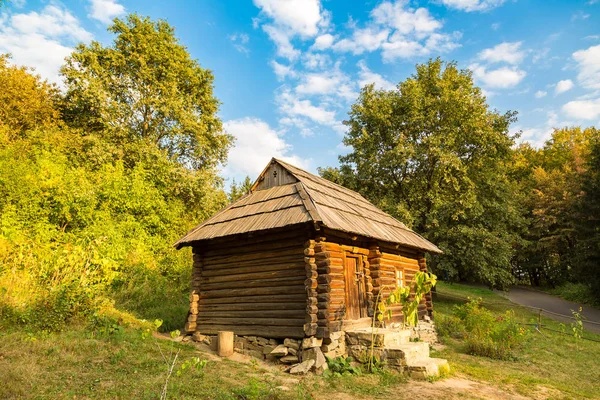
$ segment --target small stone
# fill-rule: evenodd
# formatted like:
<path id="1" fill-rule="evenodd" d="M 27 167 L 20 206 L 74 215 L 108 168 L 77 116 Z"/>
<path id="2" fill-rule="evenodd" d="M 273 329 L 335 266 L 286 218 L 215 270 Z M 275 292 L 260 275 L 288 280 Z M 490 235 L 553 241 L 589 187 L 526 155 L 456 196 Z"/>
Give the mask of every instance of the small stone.
<path id="1" fill-rule="evenodd" d="M 344 332 L 343 331 L 339 331 L 337 332 L 331 332 L 330 335 L 330 339 L 333 341 L 339 340 L 344 334 Z"/>
<path id="2" fill-rule="evenodd" d="M 269 355 L 281 357 L 286 356 L 288 353 L 288 349 L 287 347 L 283 345 L 279 345 L 270 352 Z"/>
<path id="3" fill-rule="evenodd" d="M 186 343 L 187 342 L 191 341 L 192 340 L 190 335 L 185 335 L 187 336 L 183 337 L 182 342 Z"/>
<path id="4" fill-rule="evenodd" d="M 314 366 L 315 362 L 314 360 L 308 360 L 301 363 L 293 365 L 289 370 L 290 375 L 291 374 L 298 375 L 302 375 L 308 373 L 311 369 Z"/>
<path id="5" fill-rule="evenodd" d="M 277 340 L 273 339 L 269 339 L 269 345 L 275 347 L 279 344 Z"/>
<path id="6" fill-rule="evenodd" d="M 279 361 L 285 364 L 291 364 L 296 363 L 298 362 L 298 358 L 297 356 L 289 355 L 287 356 L 285 356 L 279 359 Z"/>
<path id="7" fill-rule="evenodd" d="M 212 344 L 211 343 L 211 338 L 208 336 L 206 336 L 198 332 L 194 332 L 194 333 L 192 336 L 192 340 L 196 342 L 204 343 L 208 345 Z"/>
<path id="8" fill-rule="evenodd" d="M 314 368 L 318 369 L 322 368 L 323 365 L 327 365 L 326 360 L 320 348 L 316 347 L 315 348 L 305 349 L 302 353 L 302 358 L 304 361 L 309 360 L 314 360 L 315 362 Z"/>
<path id="9" fill-rule="evenodd" d="M 263 347 L 263 354 L 266 355 L 271 353 L 275 348 L 274 346 L 268 345 Z"/>
<path id="10" fill-rule="evenodd" d="M 310 337 L 308 338 L 304 338 L 302 342 L 302 348 L 305 349 L 319 347 L 321 347 L 322 343 L 322 339 L 319 339 L 314 337 Z"/>
<path id="11" fill-rule="evenodd" d="M 263 346 L 267 345 L 269 344 L 269 340 L 265 338 L 261 337 L 257 337 L 257 343 Z"/>
<path id="12" fill-rule="evenodd" d="M 298 352 L 299 351 L 291 347 L 288 347 L 288 354 L 296 356 Z"/>
<path id="13" fill-rule="evenodd" d="M 321 348 L 323 352 L 329 352 L 335 349 L 339 346 L 339 342 L 336 340 L 337 341 L 333 341 L 329 344 L 324 344 Z"/>
<path id="14" fill-rule="evenodd" d="M 299 342 L 293 339 L 285 339 L 283 344 L 287 347 L 290 348 L 297 350 L 299 349 Z"/>
<path id="15" fill-rule="evenodd" d="M 255 336 L 250 336 L 246 337 L 247 340 L 251 342 L 255 342 L 257 341 L 257 337 Z"/>

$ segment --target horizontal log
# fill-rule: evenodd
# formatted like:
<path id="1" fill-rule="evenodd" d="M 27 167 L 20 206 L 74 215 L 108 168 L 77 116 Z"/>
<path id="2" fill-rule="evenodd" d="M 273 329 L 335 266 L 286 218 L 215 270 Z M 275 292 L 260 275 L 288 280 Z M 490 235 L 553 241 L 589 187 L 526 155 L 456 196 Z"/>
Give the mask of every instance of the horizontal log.
<path id="1" fill-rule="evenodd" d="M 242 325 L 281 326 L 301 326 L 305 323 L 304 318 L 233 318 L 214 318 L 209 318 L 211 319 L 200 318 L 196 321 L 198 325 L 205 324 L 230 325 L 234 325 L 238 324 Z"/>
<path id="2" fill-rule="evenodd" d="M 296 256 L 294 255 L 304 256 L 304 249 L 299 246 L 291 248 L 284 248 L 271 251 L 257 252 L 253 252 L 241 255 L 228 255 L 206 258 L 203 260 L 204 264 L 203 268 L 206 269 L 216 265 L 233 264 L 241 262 L 271 258 L 280 258 L 286 256 Z"/>
<path id="3" fill-rule="evenodd" d="M 207 258 L 213 257 L 217 257 L 229 254 L 241 254 L 251 252 L 288 247 L 296 246 L 304 248 L 305 237 L 303 233 L 292 232 L 290 233 L 280 233 L 276 235 L 272 234 L 259 239 L 241 240 L 219 243 L 213 243 L 204 251 L 200 248 L 200 254 Z"/>
<path id="4" fill-rule="evenodd" d="M 337 274 L 343 276 L 343 267 L 333 266 L 328 266 L 324 267 L 317 267 L 317 273 L 320 274 Z"/>
<path id="5" fill-rule="evenodd" d="M 198 313 L 198 319 L 211 319 L 228 318 L 250 318 L 259 319 L 269 317 L 286 319 L 287 318 L 304 318 L 306 314 L 305 309 L 299 310 L 258 310 L 246 311 L 236 310 L 230 311 L 222 310 L 202 311 Z"/>
<path id="6" fill-rule="evenodd" d="M 196 324 L 196 331 L 205 334 L 212 335 L 216 334 L 220 331 L 233 331 L 235 335 L 244 336 L 258 336 L 272 338 L 291 338 L 300 339 L 304 337 L 304 331 L 302 326 L 296 327 L 272 326 L 246 325 L 237 324 L 233 325 L 213 324 Z"/>
<path id="7" fill-rule="evenodd" d="M 232 282 L 246 280 L 267 279 L 289 277 L 298 277 L 305 276 L 305 272 L 299 268 L 285 269 L 261 272 L 254 272 L 255 270 L 251 272 L 243 272 L 239 274 L 210 276 L 202 277 L 201 280 L 203 284 L 207 284 L 221 282 Z"/>
<path id="8" fill-rule="evenodd" d="M 251 297 L 256 296 L 274 295 L 295 294 L 306 294 L 305 289 L 303 285 L 297 285 L 299 286 L 266 287 L 243 289 L 223 289 L 206 291 L 202 291 L 199 293 L 200 299 L 219 298 L 229 298 L 243 296 Z M 236 301 L 249 301 L 245 298 L 243 299 L 239 299 Z"/>
<path id="9" fill-rule="evenodd" d="M 255 262 L 248 264 L 240 265 L 236 267 L 232 267 L 220 269 L 204 270 L 203 269 L 201 277 L 209 277 L 231 275 L 236 275 L 257 272 L 264 272 L 286 270 L 304 270 L 304 264 L 301 259 L 283 259 L 270 262 Z"/>
<path id="10" fill-rule="evenodd" d="M 336 266 L 343 266 L 343 259 L 341 258 L 325 258 L 327 259 L 317 260 L 316 259 L 316 263 L 317 267 L 322 267 L 335 265 Z"/>
<path id="11" fill-rule="evenodd" d="M 313 323 L 306 323 L 303 327 L 303 332 L 304 332 L 306 336 L 312 336 L 316 335 L 317 331 L 317 324 Z"/>
<path id="12" fill-rule="evenodd" d="M 313 257 L 315 253 L 314 249 L 310 248 L 305 248 L 304 251 L 304 255 L 309 257 Z"/>
<path id="13" fill-rule="evenodd" d="M 296 310 L 300 311 L 304 310 L 306 306 L 306 302 L 302 301 L 285 301 L 283 302 L 266 302 L 252 303 L 244 302 L 217 304 L 206 304 L 200 303 L 198 306 L 198 311 L 201 312 L 226 311 L 251 311 L 284 310 Z"/>
<path id="14" fill-rule="evenodd" d="M 244 280 L 222 282 L 210 283 L 202 283 L 200 286 L 201 292 L 217 289 L 222 289 L 253 288 L 275 287 L 282 286 L 289 286 L 302 285 L 305 279 L 304 274 L 299 276 L 283 277 L 270 278 L 266 279 Z"/>
<path id="15" fill-rule="evenodd" d="M 239 304 L 243 301 L 243 303 L 277 303 L 300 302 L 306 302 L 307 300 L 306 292 L 290 294 L 287 290 L 285 294 L 254 295 L 243 297 L 243 300 L 237 297 L 226 297 L 204 298 L 200 301 L 200 305 L 214 305 L 235 303 Z"/>

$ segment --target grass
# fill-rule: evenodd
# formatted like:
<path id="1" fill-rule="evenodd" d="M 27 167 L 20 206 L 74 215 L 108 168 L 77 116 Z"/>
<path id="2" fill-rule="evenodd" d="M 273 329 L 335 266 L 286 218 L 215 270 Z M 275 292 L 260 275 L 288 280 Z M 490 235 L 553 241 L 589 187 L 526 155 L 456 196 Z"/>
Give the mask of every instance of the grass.
<path id="1" fill-rule="evenodd" d="M 140 330 L 124 328 L 111 335 L 92 333 L 82 323 L 60 333 L 31 332 L 24 328 L 13 328 L 0 332 L 0 398 L 64 399 L 69 398 L 116 398 L 159 399 L 166 375 L 166 366 L 153 338 L 143 338 Z M 325 378 L 316 376 L 293 377 L 277 368 L 226 360 L 216 360 L 189 344 L 158 340 L 163 352 L 167 355 L 180 351 L 179 358 L 181 362 L 197 357 L 208 360 L 205 368 L 187 370 L 180 376 L 172 375 L 168 389 L 169 398 L 178 399 L 198 398 L 203 399 L 341 399 L 384 398 L 425 395 L 423 390 L 432 390 L 445 382 L 417 384 L 394 372 Z M 463 344 L 458 340 L 445 339 L 445 349 L 432 352 L 432 356 L 450 360 L 454 375 L 482 382 L 492 387 L 530 397 L 567 399 L 584 398 L 600 398 L 598 387 L 600 380 L 600 343 L 581 341 L 577 346 L 573 337 L 545 330 L 543 336 L 535 332 L 519 353 L 517 361 L 499 361 L 465 354 Z M 451 285 L 440 283 L 438 289 L 439 296 L 435 304 L 436 313 L 450 315 L 455 305 L 468 297 L 481 297 L 491 309 L 500 313 L 513 305 L 499 295 L 486 289 L 457 284 Z M 538 315 L 515 306 L 515 314 L 523 323 L 535 320 Z M 440 392 L 431 392 L 430 397 L 446 398 L 455 394 L 447 387 Z M 559 323 L 544 318 L 545 328 L 562 329 Z M 599 339 L 599 335 L 587 335 Z"/>
<path id="2" fill-rule="evenodd" d="M 459 341 L 445 338 L 446 348 L 434 355 L 449 360 L 454 370 L 471 378 L 491 383 L 502 388 L 513 389 L 522 395 L 533 396 L 536 392 L 551 391 L 550 398 L 600 398 L 599 386 L 600 372 L 597 365 L 600 358 L 600 343 L 581 339 L 577 344 L 574 337 L 549 330 L 570 331 L 569 327 L 547 318 L 542 318 L 542 334 L 534 332 L 519 353 L 517 361 L 501 361 L 467 355 L 463 350 L 463 344 Z M 537 323 L 538 315 L 526 309 L 516 306 L 496 293 L 487 289 L 456 284 L 448 285 L 440 282 L 437 290 L 440 295 L 435 303 L 436 313 L 450 315 L 455 304 L 465 303 L 454 297 L 482 297 L 485 307 L 498 312 L 503 312 L 510 307 L 515 311 L 515 315 L 521 323 Z M 600 341 L 600 335 L 595 335 L 588 332 L 585 336 Z"/>

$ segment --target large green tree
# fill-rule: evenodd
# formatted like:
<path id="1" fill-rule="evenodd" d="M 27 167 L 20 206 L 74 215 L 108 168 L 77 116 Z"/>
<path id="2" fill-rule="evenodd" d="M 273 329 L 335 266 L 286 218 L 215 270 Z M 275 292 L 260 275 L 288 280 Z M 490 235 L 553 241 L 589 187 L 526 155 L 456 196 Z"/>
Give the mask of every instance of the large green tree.
<path id="1" fill-rule="evenodd" d="M 509 125 L 515 121 L 515 112 L 502 113 L 490 109 L 482 92 L 474 83 L 470 71 L 458 69 L 455 63 L 445 63 L 437 59 L 418 66 L 415 74 L 399 84 L 396 91 L 376 90 L 373 85 L 364 87 L 345 124 L 349 128 L 343 143 L 352 149 L 348 155 L 340 157 L 340 170 L 326 169 L 321 171 L 324 176 L 352 187 L 441 247 L 445 255 L 433 258 L 431 264 L 438 272 L 446 271 L 463 279 L 475 279 L 499 288 L 511 282 L 513 247 L 518 238 L 513 232 L 513 227 L 520 223 L 520 215 L 514 204 L 514 186 L 507 175 L 515 137 L 509 133 Z"/>
<path id="2" fill-rule="evenodd" d="M 232 138 L 222 130 L 222 123 L 217 114 L 219 103 L 213 93 L 213 76 L 210 70 L 201 67 L 190 55 L 174 34 L 174 29 L 164 20 L 155 21 L 133 14 L 122 20 L 117 18 L 108 30 L 117 36 L 111 46 L 105 46 L 95 40 L 90 45 L 80 44 L 66 62 L 61 72 L 65 79 L 66 91 L 64 106 L 65 119 L 72 125 L 84 128 L 86 132 L 101 132 L 119 146 L 133 142 L 147 142 L 167 152 L 170 158 L 193 169 L 211 168 L 224 161 Z"/>

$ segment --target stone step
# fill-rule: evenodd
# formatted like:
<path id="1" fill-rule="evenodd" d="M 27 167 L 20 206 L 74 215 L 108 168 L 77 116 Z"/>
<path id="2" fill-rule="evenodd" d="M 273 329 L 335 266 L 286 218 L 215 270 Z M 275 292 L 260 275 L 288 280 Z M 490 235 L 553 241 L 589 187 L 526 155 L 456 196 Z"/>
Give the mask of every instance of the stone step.
<path id="1" fill-rule="evenodd" d="M 376 347 L 385 347 L 397 345 L 406 344 L 410 342 L 411 330 L 392 330 L 384 328 L 374 328 L 369 327 L 367 328 L 362 328 L 346 331 L 346 340 L 348 345 L 357 345 L 370 346 L 373 341 Z"/>
<path id="2" fill-rule="evenodd" d="M 430 377 L 439 377 L 440 375 L 448 373 L 450 371 L 450 367 L 447 360 L 438 358 L 428 358 L 408 365 L 407 368 L 411 378 L 416 379 L 426 379 Z"/>
<path id="3" fill-rule="evenodd" d="M 425 342 L 408 342 L 410 343 L 391 345 L 385 347 L 386 358 L 391 365 L 402 366 L 407 366 L 418 363 L 423 360 L 429 359 L 429 344 Z"/>

